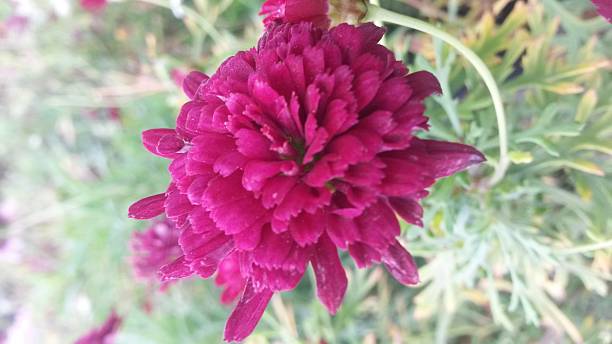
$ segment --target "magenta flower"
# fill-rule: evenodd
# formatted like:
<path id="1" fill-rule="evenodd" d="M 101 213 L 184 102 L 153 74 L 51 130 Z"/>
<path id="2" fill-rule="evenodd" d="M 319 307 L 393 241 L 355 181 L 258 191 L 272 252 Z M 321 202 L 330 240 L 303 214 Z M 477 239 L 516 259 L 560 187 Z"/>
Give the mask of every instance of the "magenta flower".
<path id="1" fill-rule="evenodd" d="M 107 5 L 108 0 L 79 0 L 80 2 L 81 7 L 85 10 L 92 12 L 99 12 L 103 10 Z"/>
<path id="2" fill-rule="evenodd" d="M 92 330 L 77 340 L 74 344 L 110 344 L 114 343 L 114 338 L 116 333 L 121 325 L 122 321 L 120 317 L 113 311 L 109 317 L 104 324 L 99 327 Z"/>
<path id="3" fill-rule="evenodd" d="M 178 243 L 178 231 L 175 227 L 174 223 L 166 219 L 155 221 L 147 230 L 140 232 L 134 232 L 130 242 L 130 246 L 132 253 L 132 265 L 134 273 L 137 277 L 145 281 L 157 281 L 159 269 L 164 266 L 172 262 L 183 254 Z M 162 290 L 168 285 L 162 284 Z"/>
<path id="4" fill-rule="evenodd" d="M 329 27 L 330 23 L 328 16 L 329 7 L 328 0 L 266 0 L 259 14 L 265 16 L 264 23 L 267 27 L 275 23 L 297 23 L 305 21 L 310 22 L 319 27 L 325 29 Z"/>
<path id="5" fill-rule="evenodd" d="M 419 203 L 435 180 L 455 173 L 484 160 L 483 155 L 468 145 L 416 138 L 415 132 L 428 129 L 423 100 L 431 94 L 441 92 L 436 78 L 428 72 L 409 73 L 402 63 L 395 60 L 391 51 L 377 44 L 385 30 L 372 24 L 354 26 L 343 24 L 328 31 L 317 28 L 310 23 L 271 25 L 254 49 L 241 52 L 225 61 L 212 77 L 193 71 L 182 85 L 190 101 L 182 107 L 175 129 L 154 129 L 143 132 L 144 145 L 152 153 L 172 160 L 169 169 L 171 181 L 166 192 L 140 200 L 130 207 L 129 217 L 145 220 L 163 213 L 177 223 L 183 256 L 162 269 L 163 279 L 172 280 L 196 274 L 204 278 L 212 276 L 227 256 L 238 263 L 240 273 L 245 282 L 241 298 L 226 324 L 225 340 L 242 340 L 252 332 L 274 293 L 294 289 L 310 263 L 314 269 L 319 299 L 333 315 L 340 307 L 347 285 L 347 278 L 337 250 L 347 251 L 360 269 L 381 262 L 399 282 L 408 285 L 419 283 L 417 268 L 411 256 L 397 240 L 400 230 L 397 214 L 409 223 L 420 225 L 423 211 Z"/>
<path id="6" fill-rule="evenodd" d="M 593 0 L 593 3 L 596 7 L 601 16 L 603 16 L 608 22 L 612 23 L 612 0 Z"/>

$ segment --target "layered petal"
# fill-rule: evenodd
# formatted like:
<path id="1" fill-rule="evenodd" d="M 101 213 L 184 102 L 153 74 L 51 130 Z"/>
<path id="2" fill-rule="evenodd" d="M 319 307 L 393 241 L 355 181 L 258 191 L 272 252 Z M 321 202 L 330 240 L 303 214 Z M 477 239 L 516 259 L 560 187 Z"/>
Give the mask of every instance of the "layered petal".
<path id="1" fill-rule="evenodd" d="M 248 282 L 238 304 L 228 319 L 225 329 L 224 339 L 229 342 L 232 341 L 241 341 L 251 334 L 254 329 L 261 318 L 274 292 L 268 290 L 256 291 L 250 282 Z"/>
<path id="2" fill-rule="evenodd" d="M 456 173 L 484 160 L 483 155 L 470 146 L 455 143 L 418 139 L 415 133 L 428 129 L 424 98 L 440 91 L 440 85 L 432 74 L 425 72 L 410 73 L 391 51 L 378 43 L 385 31 L 371 23 L 355 26 L 343 24 L 328 30 L 327 1 L 269 0 L 263 6 L 267 27 L 256 47 L 228 58 L 211 77 L 195 71 L 184 78 L 183 88 L 190 100 L 182 107 L 174 129 L 153 129 L 142 134 L 146 150 L 172 160 L 168 169 L 171 179 L 167 192 L 139 201 L 130 208 L 129 217 L 148 218 L 164 213 L 177 226 L 179 253 L 159 270 L 164 281 L 196 275 L 206 279 L 217 272 L 216 283 L 225 288 L 220 300 L 226 304 L 243 293 L 226 326 L 226 340 L 242 340 L 253 331 L 273 293 L 292 290 L 301 280 L 309 264 L 313 265 L 319 298 L 332 315 L 339 309 L 348 283 L 337 249 L 346 250 L 360 269 L 380 262 L 402 284 L 418 283 L 415 261 L 398 242 L 400 231 L 399 218 L 422 227 L 423 209 L 419 203 L 437 179 Z"/>
<path id="3" fill-rule="evenodd" d="M 336 247 L 333 243 L 327 236 L 323 236 L 315 248 L 312 261 L 312 265 L 315 273 L 317 288 L 317 295 L 321 301 L 332 315 L 336 313 L 341 304 L 346 291 L 348 282 L 345 271 L 340 260 Z"/>
<path id="4" fill-rule="evenodd" d="M 149 219 L 159 215 L 164 212 L 164 206 L 166 199 L 165 193 L 162 193 L 144 198 L 131 205 L 128 210 L 128 217 L 136 219 Z"/>
<path id="5" fill-rule="evenodd" d="M 399 242 L 395 241 L 382 255 L 382 262 L 386 268 L 398 282 L 407 285 L 413 285 L 418 283 L 419 281 L 417 266 L 409 252 L 403 248 Z"/>

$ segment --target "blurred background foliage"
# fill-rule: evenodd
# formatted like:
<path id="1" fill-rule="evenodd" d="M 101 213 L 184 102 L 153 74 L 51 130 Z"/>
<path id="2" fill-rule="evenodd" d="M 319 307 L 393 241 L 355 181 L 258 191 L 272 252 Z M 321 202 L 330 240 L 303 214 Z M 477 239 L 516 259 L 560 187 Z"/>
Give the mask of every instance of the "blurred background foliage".
<path id="1" fill-rule="evenodd" d="M 275 297 L 250 343 L 612 343 L 612 299 L 608 297 L 612 279 L 612 158 L 612 27 L 596 15 L 589 0 L 510 0 L 462 1 L 382 0 L 384 8 L 423 18 L 462 38 L 487 64 L 500 84 L 507 110 L 512 165 L 502 182 L 490 189 L 484 183 L 498 157 L 498 135 L 491 101 L 481 79 L 466 61 L 436 39 L 391 25 L 384 43 L 414 70 L 430 70 L 440 78 L 445 94 L 428 101 L 432 129 L 428 136 L 473 144 L 486 153 L 490 165 L 438 182 L 425 202 L 425 229 L 403 225 L 404 244 L 415 254 L 421 267 L 422 282 L 416 289 L 399 286 L 380 269 L 358 271 L 348 259 L 350 287 L 338 316 L 330 317 L 316 299 L 309 275 L 294 292 Z M 143 129 L 171 126 L 184 98 L 173 78 L 194 68 L 212 73 L 225 57 L 254 45 L 263 29 L 257 16 L 259 0 L 116 0 L 100 13 L 88 13 L 70 0 L 24 0 L 0 2 L 0 287 L 0 342 L 8 338 L 13 343 L 67 343 L 103 321 L 113 308 L 125 319 L 116 341 L 120 343 L 220 343 L 224 321 L 231 309 L 218 304 L 218 291 L 212 282 L 196 279 L 174 284 L 166 293 L 134 279 L 129 262 L 129 237 L 148 224 L 127 220 L 126 207 L 133 201 L 158 191 L 167 183 L 166 162 L 145 152 L 138 137 Z"/>

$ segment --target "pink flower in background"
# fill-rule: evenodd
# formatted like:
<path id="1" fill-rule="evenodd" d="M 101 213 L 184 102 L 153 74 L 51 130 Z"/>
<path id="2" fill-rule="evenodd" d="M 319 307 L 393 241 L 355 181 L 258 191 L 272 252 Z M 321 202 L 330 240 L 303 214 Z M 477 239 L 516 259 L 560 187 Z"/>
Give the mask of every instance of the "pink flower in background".
<path id="1" fill-rule="evenodd" d="M 612 0 L 593 0 L 593 2 L 601 16 L 602 16 L 608 21 L 612 24 Z"/>
<path id="2" fill-rule="evenodd" d="M 175 226 L 171 221 L 166 219 L 155 221 L 147 230 L 140 232 L 134 232 L 130 244 L 132 255 L 132 262 L 133 270 L 136 276 L 145 281 L 158 281 L 160 269 L 176 260 L 182 253 L 179 243 L 179 233 Z M 220 297 L 222 304 L 228 304 L 233 302 L 242 291 L 244 287 L 245 282 L 240 273 L 240 268 L 237 254 L 233 254 L 228 256 L 220 263 L 215 281 L 216 285 L 224 289 Z M 168 286 L 169 281 L 165 281 L 161 286 L 161 290 L 165 290 Z"/>
<path id="3" fill-rule="evenodd" d="M 401 62 L 395 60 L 392 52 L 377 43 L 385 30 L 369 23 L 358 27 L 342 24 L 328 31 L 319 29 L 310 23 L 270 25 L 256 48 L 238 54 L 226 60 L 212 77 L 193 71 L 183 82 L 184 91 L 191 100 L 182 107 L 175 129 L 154 129 L 143 132 L 143 143 L 151 153 L 173 160 L 169 168 L 171 183 L 165 192 L 145 198 L 130 207 L 129 217 L 145 220 L 163 213 L 177 224 L 183 256 L 161 269 L 164 280 L 172 280 L 196 274 L 206 279 L 222 268 L 230 257 L 245 281 L 241 297 L 226 325 L 225 340 L 240 341 L 253 331 L 273 294 L 295 288 L 310 263 L 315 271 L 318 297 L 333 315 L 340 307 L 347 285 L 347 278 L 337 250 L 346 250 L 360 268 L 382 263 L 400 283 L 411 285 L 419 282 L 416 264 L 398 240 L 400 228 L 396 213 L 409 223 L 420 225 L 423 211 L 419 203 L 436 179 L 448 176 L 484 160 L 484 156 L 472 147 L 456 143 L 419 139 L 413 134 L 428 128 L 423 100 L 431 94 L 441 92 L 436 77 L 427 72 L 410 73 Z"/>
<path id="4" fill-rule="evenodd" d="M 239 256 L 236 252 L 229 255 L 222 260 L 219 264 L 215 284 L 220 287 L 224 288 L 221 297 L 221 302 L 224 304 L 230 304 L 237 298 L 244 289 L 246 280 L 241 276 L 240 267 Z"/>
<path id="5" fill-rule="evenodd" d="M 79 0 L 80 2 L 81 7 L 85 10 L 92 12 L 98 12 L 104 9 L 107 5 L 107 0 Z"/>
<path id="6" fill-rule="evenodd" d="M 329 27 L 330 23 L 328 16 L 329 5 L 327 0 L 267 0 L 263 5 L 259 14 L 265 16 L 264 23 L 267 27 L 275 23 L 297 23 L 305 21 L 310 22 L 319 27 L 325 29 Z"/>
<path id="7" fill-rule="evenodd" d="M 122 323 L 122 319 L 113 311 L 109 317 L 102 326 L 99 327 L 92 330 L 77 340 L 74 344 L 110 344 L 114 343 L 114 339 L 115 335 Z"/>
<path id="8" fill-rule="evenodd" d="M 141 232 L 134 232 L 130 242 L 130 246 L 132 253 L 132 262 L 133 270 L 136 276 L 146 281 L 157 281 L 159 269 L 163 266 L 172 262 L 176 259 L 181 256 L 182 252 L 178 244 L 178 231 L 170 220 L 165 219 L 156 221 L 146 230 Z"/>
<path id="9" fill-rule="evenodd" d="M 92 119 L 101 120 L 110 120 L 116 122 L 121 122 L 121 109 L 117 107 L 108 107 L 106 108 L 99 108 L 87 110 L 84 114 Z"/>
<path id="10" fill-rule="evenodd" d="M 29 20 L 27 17 L 18 15 L 12 15 L 7 18 L 4 22 L 0 23 L 0 36 L 11 33 L 16 34 L 23 33 L 29 25 Z"/>
<path id="11" fill-rule="evenodd" d="M 170 72 L 170 76 L 175 84 L 179 87 L 182 87 L 184 81 L 188 74 L 188 73 L 181 69 L 177 68 L 173 68 Z"/>

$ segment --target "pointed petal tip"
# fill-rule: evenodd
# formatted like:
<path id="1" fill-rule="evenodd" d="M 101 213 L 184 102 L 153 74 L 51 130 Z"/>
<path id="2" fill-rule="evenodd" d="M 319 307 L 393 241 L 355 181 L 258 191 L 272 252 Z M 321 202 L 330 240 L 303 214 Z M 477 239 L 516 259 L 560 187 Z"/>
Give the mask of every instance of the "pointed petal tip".
<path id="1" fill-rule="evenodd" d="M 184 92 L 190 99 L 194 99 L 201 84 L 208 80 L 209 78 L 207 75 L 199 71 L 192 71 L 187 75 L 183 81 L 182 87 Z"/>
<path id="2" fill-rule="evenodd" d="M 383 263 L 391 275 L 400 283 L 407 286 L 419 284 L 420 280 L 417 266 L 412 256 L 398 241 L 391 245 L 383 255 L 382 259 Z"/>
<path id="3" fill-rule="evenodd" d="M 128 209 L 128 217 L 132 219 L 144 220 L 153 218 L 163 213 L 164 211 L 164 204 L 166 197 L 165 193 L 160 193 L 162 194 L 153 195 L 142 199 L 132 204 Z"/>
<path id="4" fill-rule="evenodd" d="M 348 280 L 343 266 L 338 254 L 336 247 L 327 235 L 323 235 L 318 243 L 311 261 L 315 276 L 317 288 L 317 296 L 322 303 L 331 315 L 335 315 L 342 304 L 348 285 Z"/>
<path id="5" fill-rule="evenodd" d="M 257 291 L 249 280 L 240 300 L 232 313 L 228 319 L 226 325 L 224 332 L 224 340 L 227 342 L 238 342 L 243 340 L 249 336 L 254 330 L 263 315 L 268 304 L 274 293 L 268 290 Z"/>
<path id="6" fill-rule="evenodd" d="M 479 164 L 487 161 L 487 159 L 484 154 L 479 151 L 475 149 L 475 151 L 471 159 L 469 160 L 474 164 Z"/>

